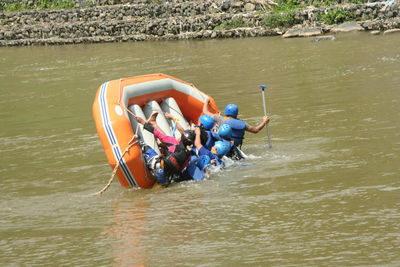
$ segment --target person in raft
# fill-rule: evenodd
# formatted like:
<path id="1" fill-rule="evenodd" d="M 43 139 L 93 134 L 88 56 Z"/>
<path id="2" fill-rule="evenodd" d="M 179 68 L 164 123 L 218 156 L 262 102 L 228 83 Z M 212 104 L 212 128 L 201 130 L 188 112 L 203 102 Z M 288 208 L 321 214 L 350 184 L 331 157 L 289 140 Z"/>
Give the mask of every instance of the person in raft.
<path id="1" fill-rule="evenodd" d="M 218 134 L 221 139 L 222 140 L 228 145 L 230 149 L 226 155 L 227 157 L 232 159 L 235 160 L 239 160 L 244 159 L 243 153 L 240 150 L 234 143 L 235 142 L 231 139 L 232 133 L 232 129 L 230 125 L 228 124 L 222 124 L 218 129 Z"/>
<path id="2" fill-rule="evenodd" d="M 224 141 L 216 141 L 214 145 L 211 149 L 211 151 L 207 149 L 202 145 L 201 140 L 201 131 L 200 127 L 195 127 L 195 137 L 194 144 L 197 151 L 197 155 L 200 157 L 204 155 L 208 156 L 211 160 L 211 164 L 218 166 L 218 165 L 222 165 L 222 167 L 224 163 L 222 159 L 225 155 L 229 152 L 230 148 Z"/>
<path id="3" fill-rule="evenodd" d="M 214 146 L 215 142 L 221 140 L 217 133 L 213 131 L 214 125 L 215 127 L 215 122 L 213 118 L 210 116 L 205 114 L 199 117 L 201 136 L 201 142 L 204 147 L 209 150 Z"/>
<path id="4" fill-rule="evenodd" d="M 160 149 L 163 154 L 159 154 L 148 145 L 142 144 L 141 145 L 146 164 L 149 169 L 158 182 L 164 185 L 168 185 L 173 179 L 179 177 L 184 169 L 189 165 L 191 157 L 193 153 L 191 149 L 193 145 L 195 137 L 194 131 L 190 130 L 185 130 L 177 123 L 177 129 L 181 132 L 181 136 L 179 140 L 171 136 L 166 135 L 158 125 L 157 126 L 156 119 L 159 112 L 154 112 L 147 121 L 146 121 L 139 117 L 136 117 L 137 122 L 143 125 L 144 129 L 152 133 L 156 138 L 160 140 Z M 172 115 L 165 113 L 166 118 L 171 119 Z"/>
<path id="5" fill-rule="evenodd" d="M 243 142 L 244 136 L 246 131 L 253 133 L 258 133 L 268 124 L 270 120 L 268 116 L 264 116 L 263 120 L 260 124 L 256 126 L 252 126 L 248 124 L 242 120 L 238 119 L 238 112 L 239 110 L 237 105 L 233 104 L 228 104 L 224 111 L 225 117 L 218 114 L 214 114 L 209 111 L 208 106 L 210 101 L 210 97 L 206 97 L 205 102 L 203 106 L 203 113 L 210 116 L 214 119 L 217 124 L 221 125 L 226 124 L 230 125 L 232 129 L 232 133 L 231 138 L 234 142 L 234 144 L 240 148 Z"/>

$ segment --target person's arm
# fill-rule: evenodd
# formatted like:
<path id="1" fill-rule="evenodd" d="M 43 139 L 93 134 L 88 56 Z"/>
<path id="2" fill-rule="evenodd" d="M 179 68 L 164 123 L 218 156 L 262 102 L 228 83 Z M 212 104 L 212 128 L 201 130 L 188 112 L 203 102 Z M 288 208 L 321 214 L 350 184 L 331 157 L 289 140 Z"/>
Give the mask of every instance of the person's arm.
<path id="1" fill-rule="evenodd" d="M 201 132 L 199 127 L 195 127 L 195 129 L 194 130 L 196 135 L 195 140 L 195 146 L 198 151 L 200 150 L 202 146 L 201 141 Z"/>
<path id="2" fill-rule="evenodd" d="M 140 117 L 138 116 L 135 117 L 135 118 L 137 122 L 143 125 L 147 122 L 146 121 Z"/>
<path id="3" fill-rule="evenodd" d="M 165 134 L 158 126 L 155 122 L 156 121 L 144 121 L 142 118 L 138 117 L 136 119 L 138 123 L 142 124 L 144 129 L 153 134 L 155 138 L 157 138 L 163 141 Z"/>
<path id="4" fill-rule="evenodd" d="M 247 131 L 253 133 L 257 133 L 263 129 L 266 125 L 267 124 L 269 123 L 270 119 L 268 116 L 264 116 L 263 119 L 263 120 L 259 125 L 255 126 L 247 125 L 246 130 Z"/>
<path id="5" fill-rule="evenodd" d="M 210 99 L 207 95 L 204 103 L 203 108 L 202 110 L 205 115 L 209 115 L 209 116 L 213 117 L 214 113 L 210 112 L 208 108 L 208 106 L 210 102 Z"/>
<path id="6" fill-rule="evenodd" d="M 166 113 L 164 114 L 166 118 L 171 120 L 174 121 L 175 121 L 177 130 L 182 134 L 180 135 L 183 135 L 185 130 L 184 129 L 177 121 L 179 120 L 173 116 L 173 115 L 169 113 Z"/>

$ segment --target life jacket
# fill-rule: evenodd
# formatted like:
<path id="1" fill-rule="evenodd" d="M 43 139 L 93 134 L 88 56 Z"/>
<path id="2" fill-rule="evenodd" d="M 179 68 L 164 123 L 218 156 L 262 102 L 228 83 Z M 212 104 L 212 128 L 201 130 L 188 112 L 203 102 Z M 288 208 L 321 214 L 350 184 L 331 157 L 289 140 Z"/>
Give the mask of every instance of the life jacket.
<path id="1" fill-rule="evenodd" d="M 178 144 L 174 152 L 170 152 L 166 157 L 164 163 L 168 174 L 179 174 L 182 169 L 184 168 L 186 163 L 192 154 L 192 152 L 186 149 L 186 147 L 182 144 Z"/>
<path id="2" fill-rule="evenodd" d="M 231 138 L 234 142 L 235 145 L 239 146 L 241 145 L 244 138 L 244 137 L 246 126 L 245 122 L 242 120 L 237 119 L 229 117 L 225 117 L 225 123 L 231 126 L 232 130 L 232 134 Z"/>
<path id="3" fill-rule="evenodd" d="M 212 132 L 212 131 L 202 128 L 201 129 L 201 142 L 204 147 L 209 150 L 214 146 L 216 140 L 215 133 Z"/>

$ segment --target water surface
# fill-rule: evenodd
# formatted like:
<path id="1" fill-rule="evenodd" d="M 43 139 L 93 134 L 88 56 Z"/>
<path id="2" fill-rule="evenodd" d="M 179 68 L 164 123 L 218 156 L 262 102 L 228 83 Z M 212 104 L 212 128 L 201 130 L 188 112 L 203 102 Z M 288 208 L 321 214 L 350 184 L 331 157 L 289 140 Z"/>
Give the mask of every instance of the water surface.
<path id="1" fill-rule="evenodd" d="M 0 151 L 1 155 L 0 222 L 0 261 L 2 265 L 119 266 L 400 266 L 400 159 L 400 58 L 400 35 L 376 36 L 361 33 L 341 35 L 333 42 L 313 42 L 309 39 L 258 38 L 197 41 L 181 41 L 36 47 L 0 48 Z M 272 118 L 270 126 L 273 148 L 268 150 L 265 130 L 256 135 L 247 134 L 244 149 L 252 158 L 210 177 L 207 181 L 182 183 L 163 190 L 123 189 L 116 181 L 102 197 L 87 196 L 102 188 L 111 174 L 92 119 L 91 108 L 97 88 L 105 81 L 132 76 L 159 72 L 171 75 L 192 83 L 215 99 L 221 110 L 228 103 L 239 104 L 241 118 L 254 125 L 261 121 L 263 113 L 260 84 L 267 84 L 267 105 Z"/>

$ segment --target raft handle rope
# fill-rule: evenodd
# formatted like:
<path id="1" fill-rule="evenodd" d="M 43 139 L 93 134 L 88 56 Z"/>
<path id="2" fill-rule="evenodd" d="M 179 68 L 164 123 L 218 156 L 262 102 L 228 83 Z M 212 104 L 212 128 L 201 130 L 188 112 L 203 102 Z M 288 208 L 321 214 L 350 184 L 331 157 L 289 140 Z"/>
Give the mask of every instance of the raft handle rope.
<path id="1" fill-rule="evenodd" d="M 137 143 L 138 143 L 137 137 L 135 134 L 130 141 L 128 143 L 129 145 L 125 150 L 118 161 L 107 184 L 99 191 L 90 195 L 93 195 L 91 196 L 100 195 L 106 191 L 110 186 L 120 165 L 121 161 L 126 153 L 130 150 L 131 147 Z M 132 142 L 133 141 L 135 142 Z"/>
<path id="2" fill-rule="evenodd" d="M 133 145 L 137 144 L 139 139 L 137 135 L 136 134 L 138 130 L 139 124 L 138 124 L 136 128 L 136 129 L 135 133 L 131 139 L 128 143 L 128 146 L 123 153 L 117 162 L 116 166 L 114 168 L 110 178 L 107 184 L 99 191 L 95 193 L 91 194 L 92 196 L 99 195 L 103 194 L 110 186 L 113 180 L 120 165 L 121 161 L 126 153 L 128 152 Z M 134 114 L 128 109 L 124 106 L 123 106 L 125 109 L 127 111 L 133 116 L 136 118 L 136 115 Z"/>

